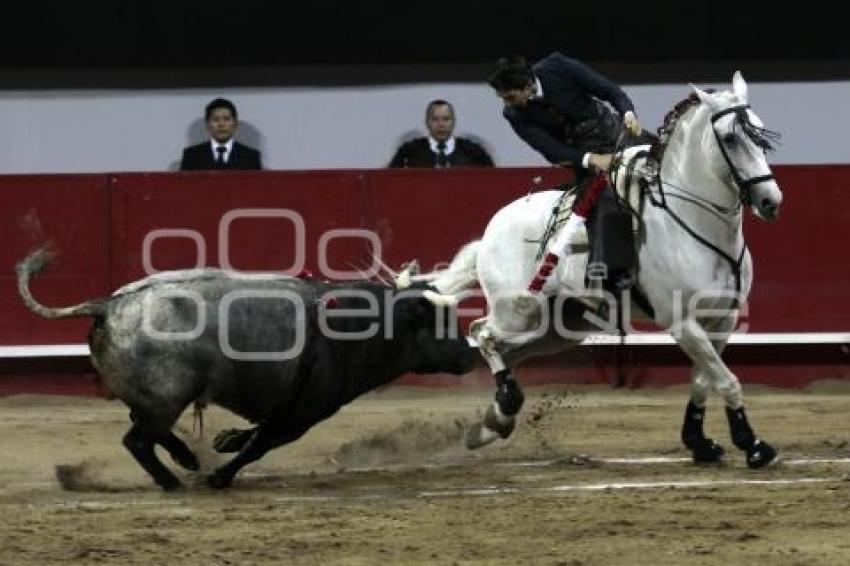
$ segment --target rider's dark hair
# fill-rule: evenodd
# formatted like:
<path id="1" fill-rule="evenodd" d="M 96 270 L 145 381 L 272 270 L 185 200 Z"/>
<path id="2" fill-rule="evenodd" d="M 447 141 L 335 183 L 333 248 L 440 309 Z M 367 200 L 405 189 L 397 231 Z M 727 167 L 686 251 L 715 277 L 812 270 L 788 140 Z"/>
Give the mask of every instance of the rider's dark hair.
<path id="1" fill-rule="evenodd" d="M 222 98 L 216 98 L 207 105 L 205 109 L 205 121 L 209 121 L 212 114 L 216 109 L 223 108 L 228 109 L 231 113 L 234 119 L 238 118 L 236 107 L 230 100 Z"/>
<path id="2" fill-rule="evenodd" d="M 488 75 L 487 81 L 497 92 L 503 92 L 511 90 L 522 89 L 535 79 L 531 67 L 523 57 L 517 56 L 500 58 L 496 63 Z"/>

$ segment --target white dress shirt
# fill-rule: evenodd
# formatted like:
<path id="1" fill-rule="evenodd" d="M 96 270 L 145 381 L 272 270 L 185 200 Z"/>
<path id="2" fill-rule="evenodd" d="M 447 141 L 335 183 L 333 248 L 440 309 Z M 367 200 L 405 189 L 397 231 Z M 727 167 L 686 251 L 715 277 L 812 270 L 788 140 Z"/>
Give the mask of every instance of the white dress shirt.
<path id="1" fill-rule="evenodd" d="M 455 137 L 451 136 L 448 140 L 445 141 L 445 147 L 444 152 L 447 156 L 452 154 L 455 150 L 456 142 Z M 436 139 L 429 135 L 428 140 L 431 151 L 437 154 L 439 153 L 438 144 L 439 143 Z"/>
<path id="2" fill-rule="evenodd" d="M 226 147 L 223 158 L 226 164 L 227 163 L 231 154 L 234 142 L 233 137 L 223 144 L 220 143 L 214 139 L 210 138 L 210 143 L 214 161 L 218 160 L 218 153 L 217 148 L 221 146 Z"/>

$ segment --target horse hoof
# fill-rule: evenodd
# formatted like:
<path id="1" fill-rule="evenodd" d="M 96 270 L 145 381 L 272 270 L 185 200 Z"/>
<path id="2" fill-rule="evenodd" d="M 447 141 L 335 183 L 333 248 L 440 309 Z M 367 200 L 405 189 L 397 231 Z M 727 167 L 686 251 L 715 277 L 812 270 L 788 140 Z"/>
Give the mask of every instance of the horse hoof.
<path id="1" fill-rule="evenodd" d="M 488 406 L 482 422 L 484 428 L 497 433 L 502 439 L 506 439 L 510 436 L 514 429 L 516 420 L 515 416 L 502 416 L 497 412 L 495 403 Z M 521 405 L 524 397 L 519 391 L 518 400 L 519 405 Z"/>
<path id="2" fill-rule="evenodd" d="M 487 445 L 500 438 L 499 433 L 488 428 L 481 423 L 476 423 L 467 430 L 465 441 L 467 449 L 474 450 Z"/>
<path id="3" fill-rule="evenodd" d="M 716 463 L 721 461 L 726 451 L 714 440 L 706 438 L 692 450 L 692 454 L 694 463 L 699 464 Z"/>
<path id="4" fill-rule="evenodd" d="M 747 451 L 746 460 L 748 467 L 755 469 L 764 468 L 776 463 L 778 454 L 776 450 L 769 444 L 761 440 L 756 440 L 753 444 Z"/>

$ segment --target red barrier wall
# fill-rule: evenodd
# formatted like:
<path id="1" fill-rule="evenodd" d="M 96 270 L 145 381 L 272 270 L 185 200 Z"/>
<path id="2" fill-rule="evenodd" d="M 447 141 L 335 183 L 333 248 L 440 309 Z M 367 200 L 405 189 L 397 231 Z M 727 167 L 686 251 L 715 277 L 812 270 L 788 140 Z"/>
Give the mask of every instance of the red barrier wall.
<path id="1" fill-rule="evenodd" d="M 751 331 L 799 332 L 804 331 L 847 331 L 850 327 L 850 249 L 847 244 L 850 221 L 850 166 L 776 166 L 773 171 L 785 195 L 779 220 L 773 224 L 766 224 L 748 215 L 745 227 L 745 235 L 754 259 L 754 281 L 750 312 Z"/>
<path id="2" fill-rule="evenodd" d="M 563 169 L 497 169 L 489 170 L 420 170 L 172 173 L 44 176 L 0 176 L 0 231 L 4 244 L 0 252 L 0 345 L 84 343 L 88 326 L 86 320 L 49 321 L 26 312 L 15 290 L 13 264 L 42 241 L 52 240 L 61 258 L 33 286 L 34 294 L 47 305 L 66 305 L 99 296 L 144 275 L 144 244 L 147 236 L 152 267 L 161 270 L 228 264 L 241 270 L 298 271 L 298 237 L 303 236 L 303 266 L 321 276 L 317 250 L 323 234 L 332 229 L 366 229 L 378 236 L 384 260 L 394 266 L 416 257 L 426 269 L 450 259 L 461 245 L 479 236 L 494 211 L 533 188 L 551 187 L 570 178 Z M 755 280 L 748 323 L 753 332 L 850 331 L 850 303 L 846 291 L 850 276 L 850 248 L 843 246 L 845 227 L 850 225 L 850 166 L 777 166 L 774 170 L 786 195 L 781 217 L 776 224 L 765 224 L 748 216 L 745 231 L 755 262 Z M 372 249 L 363 235 L 342 234 L 328 242 L 328 264 L 337 271 L 369 263 Z M 591 364 L 610 366 L 611 350 L 602 349 Z M 831 370 L 842 356 L 829 356 Z M 574 355 L 574 368 L 587 367 Z M 259 208 L 269 217 L 253 216 Z M 539 176 L 543 180 L 536 186 L 531 179 Z M 220 237 L 224 225 L 228 237 Z"/>
<path id="3" fill-rule="evenodd" d="M 90 297 L 104 296 L 109 290 L 108 270 L 111 223 L 108 179 L 101 175 L 54 175 L 48 176 L 0 176 L 0 299 L 0 345 L 22 344 L 85 343 L 89 320 L 63 320 L 49 321 L 33 315 L 24 306 L 17 292 L 14 267 L 31 249 L 50 241 L 61 253 L 49 275 L 35 280 L 31 288 L 34 294 L 51 304 L 69 305 Z"/>

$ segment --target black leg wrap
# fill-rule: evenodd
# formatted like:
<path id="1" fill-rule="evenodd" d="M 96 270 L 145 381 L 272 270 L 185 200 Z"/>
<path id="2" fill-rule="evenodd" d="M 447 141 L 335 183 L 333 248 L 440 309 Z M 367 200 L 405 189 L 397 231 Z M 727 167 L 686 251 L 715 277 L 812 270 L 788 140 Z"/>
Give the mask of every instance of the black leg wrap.
<path id="1" fill-rule="evenodd" d="M 497 382 L 497 389 L 495 399 L 502 413 L 507 416 L 516 415 L 520 410 L 524 401 L 524 395 L 518 384 L 511 374 L 510 370 L 506 369 L 499 372 L 494 376 Z"/>
<path id="2" fill-rule="evenodd" d="M 698 444 L 691 448 L 694 463 L 698 464 L 715 463 L 720 461 L 726 452 L 715 440 L 708 438 L 703 438 Z"/>
<path id="3" fill-rule="evenodd" d="M 715 441 L 705 437 L 703 427 L 705 408 L 701 408 L 690 402 L 687 406 L 683 425 L 681 433 L 681 438 L 684 445 L 692 451 L 693 459 L 695 463 L 714 463 L 720 461 L 726 451 Z"/>
<path id="4" fill-rule="evenodd" d="M 703 426 L 705 411 L 705 407 L 701 408 L 689 401 L 687 407 L 681 433 L 681 439 L 684 445 L 689 449 L 694 450 L 700 445 L 705 438 L 703 430 Z"/>
<path id="5" fill-rule="evenodd" d="M 747 450 L 752 447 L 756 439 L 754 434 L 749 424 L 743 407 L 733 410 L 727 407 L 726 413 L 730 428 L 730 432 L 734 445 L 741 450 Z"/>
<path id="6" fill-rule="evenodd" d="M 777 450 L 767 443 L 761 440 L 757 439 L 747 451 L 746 461 L 748 466 L 754 469 L 766 467 L 777 461 Z"/>
<path id="7" fill-rule="evenodd" d="M 755 469 L 768 466 L 777 461 L 777 450 L 765 441 L 756 438 L 749 424 L 743 407 L 736 410 L 726 409 L 727 417 L 729 421 L 731 435 L 735 446 L 746 452 L 746 462 L 749 467 Z"/>

